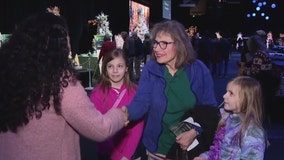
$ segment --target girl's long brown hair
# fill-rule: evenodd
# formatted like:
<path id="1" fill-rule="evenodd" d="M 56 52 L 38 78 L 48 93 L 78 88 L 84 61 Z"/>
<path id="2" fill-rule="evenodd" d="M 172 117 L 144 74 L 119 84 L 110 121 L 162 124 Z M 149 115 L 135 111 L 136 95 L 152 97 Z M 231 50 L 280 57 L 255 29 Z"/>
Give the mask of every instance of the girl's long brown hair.
<path id="1" fill-rule="evenodd" d="M 127 57 L 123 49 L 117 48 L 105 55 L 105 56 L 102 63 L 102 72 L 100 76 L 99 85 L 100 83 L 102 90 L 103 88 L 103 92 L 107 92 L 111 86 L 111 83 L 108 75 L 107 74 L 107 66 L 108 62 L 112 61 L 114 58 L 118 57 L 122 57 L 125 61 L 127 67 L 129 68 L 129 65 Z M 125 84 L 127 89 L 133 88 L 134 90 L 137 87 L 135 83 L 130 80 L 130 74 L 128 70 L 125 74 L 124 81 Z"/>

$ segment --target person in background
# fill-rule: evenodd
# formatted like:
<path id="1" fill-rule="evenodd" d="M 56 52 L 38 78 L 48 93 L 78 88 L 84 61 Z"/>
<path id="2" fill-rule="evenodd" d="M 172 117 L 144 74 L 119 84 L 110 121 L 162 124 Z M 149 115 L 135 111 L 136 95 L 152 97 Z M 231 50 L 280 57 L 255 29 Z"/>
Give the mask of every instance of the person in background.
<path id="1" fill-rule="evenodd" d="M 143 51 L 144 55 L 143 60 L 144 64 L 148 61 L 150 60 L 150 56 L 152 52 L 152 42 L 150 33 L 146 33 L 144 36 L 143 45 Z"/>
<path id="2" fill-rule="evenodd" d="M 242 32 L 240 32 L 237 34 L 236 45 L 236 50 L 240 53 L 242 53 L 244 48 L 245 43 L 244 45 L 244 40 Z"/>
<path id="3" fill-rule="evenodd" d="M 223 33 L 222 33 L 219 31 L 215 33 L 216 35 L 215 45 L 215 49 L 216 63 L 214 64 L 215 66 L 213 70 L 215 70 L 212 72 L 217 72 L 219 78 L 226 77 L 227 77 L 228 62 L 230 57 L 231 48 L 231 44 L 227 38 L 223 37 Z"/>
<path id="4" fill-rule="evenodd" d="M 157 159 L 160 157 L 165 158 L 172 145 L 177 142 L 182 149 L 186 150 L 201 131 L 200 127 L 196 127 L 189 131 L 183 133 L 176 137 L 173 132 L 171 132 L 170 127 L 180 122 L 184 114 L 189 110 L 193 108 L 196 104 L 217 106 L 215 96 L 213 82 L 210 72 L 204 63 L 195 58 L 196 54 L 191 44 L 190 39 L 186 32 L 184 27 L 180 22 L 172 20 L 168 20 L 156 24 L 152 29 L 151 34 L 153 38 L 153 50 L 152 55 L 153 59 L 149 60 L 144 67 L 139 82 L 137 92 L 130 104 L 125 108 L 128 112 L 130 121 L 139 120 L 145 116 L 146 116 L 145 125 L 143 133 L 142 140 L 147 152 L 149 160 L 153 159 Z"/>
<path id="5" fill-rule="evenodd" d="M 102 68 L 102 72 L 100 80 L 97 86 L 93 90 L 90 96 L 91 101 L 95 104 L 96 109 L 100 111 L 102 114 L 106 114 L 111 108 L 121 107 L 130 103 L 136 93 L 137 85 L 130 80 L 128 68 L 127 58 L 125 52 L 121 49 L 115 49 L 106 55 L 103 61 Z M 106 141 L 98 144 L 97 149 L 100 160 L 105 160 L 109 159 L 114 160 L 119 160 L 123 159 L 126 160 L 130 160 L 134 154 L 140 140 L 142 134 L 143 128 L 143 121 L 141 120 L 137 122 L 132 122 L 125 128 L 118 133 L 114 136 Z"/>
<path id="6" fill-rule="evenodd" d="M 238 73 L 238 75 L 242 75 L 244 73 L 242 73 L 247 64 L 249 64 L 251 60 L 251 53 L 250 55 L 249 50 L 246 42 L 243 48 L 241 53 L 240 51 L 240 61 L 237 61 Z M 247 42 L 247 41 L 248 40 L 244 41 Z"/>
<path id="7" fill-rule="evenodd" d="M 101 58 L 103 61 L 103 59 L 108 53 L 116 48 L 116 42 L 114 41 L 112 41 L 112 39 L 110 35 L 106 34 L 103 39 L 103 43 L 101 48 L 100 51 L 98 59 L 98 62 L 100 62 Z"/>
<path id="8" fill-rule="evenodd" d="M 81 84 L 76 78 L 76 72 L 73 67 L 71 62 L 68 58 L 70 51 L 70 42 L 67 27 L 65 22 L 62 18 L 51 13 L 42 12 L 29 17 L 15 30 L 11 37 L 0 49 L 0 56 L 1 76 L 0 87 L 0 160 L 30 160 L 34 159 L 41 160 L 81 160 L 80 151 L 79 134 L 95 141 L 103 141 L 112 136 L 127 124 L 127 114 L 120 109 L 114 108 L 103 115 L 95 108 Z"/>
<path id="9" fill-rule="evenodd" d="M 208 160 L 212 159 L 216 160 L 227 159 L 256 159 L 260 160 L 264 159 L 264 155 L 266 147 L 266 137 L 265 132 L 262 126 L 262 92 L 260 83 L 256 80 L 248 76 L 239 76 L 231 80 L 227 85 L 227 91 L 223 97 L 224 99 L 224 110 L 222 110 L 222 117 L 218 125 L 218 128 L 212 145 L 209 151 L 202 153 L 199 157 L 195 157 L 194 160 Z"/>
<path id="10" fill-rule="evenodd" d="M 129 70 L 130 75 L 130 79 L 133 81 L 135 81 L 134 67 L 135 51 L 135 44 L 134 39 L 130 36 L 129 35 L 126 31 L 122 31 L 120 34 L 124 41 L 123 45 L 122 47 L 126 54 L 128 59 L 129 65 L 128 72 Z"/>
<path id="11" fill-rule="evenodd" d="M 139 36 L 138 37 L 137 32 L 132 32 L 132 37 L 134 41 L 135 47 L 134 64 L 134 70 L 133 68 L 134 72 L 135 80 L 138 81 L 140 77 L 141 73 L 141 63 L 144 56 L 144 52 L 143 43 Z"/>
<path id="12" fill-rule="evenodd" d="M 274 45 L 274 41 L 272 31 L 270 31 L 267 33 L 266 44 L 266 48 L 272 50 L 275 44 Z"/>
<path id="13" fill-rule="evenodd" d="M 263 39 L 260 36 L 256 35 L 252 35 L 247 41 L 247 46 L 249 51 L 246 55 L 247 62 L 245 67 L 243 67 L 241 71 L 241 75 L 251 76 L 259 81 L 262 87 L 263 93 L 265 112 L 265 121 L 266 119 L 269 123 L 269 117 L 271 113 L 271 107 L 275 105 L 273 105 L 276 93 L 280 86 L 281 81 L 280 76 L 279 74 L 274 71 L 272 61 L 267 52 L 267 49 L 265 43 L 263 43 Z"/>
<path id="14" fill-rule="evenodd" d="M 249 38 L 247 41 L 248 53 L 246 53 L 246 62 L 248 63 L 246 69 L 245 67 L 243 71 L 243 75 L 249 75 L 254 76 L 258 74 L 258 73 L 262 71 L 271 70 L 272 68 L 272 63 L 267 51 L 266 47 L 264 43 L 262 43 L 262 39 L 261 37 L 257 35 L 254 35 L 250 37 Z"/>
<path id="15" fill-rule="evenodd" d="M 205 31 L 201 33 L 201 38 L 199 39 L 197 52 L 198 54 L 198 59 L 199 59 L 207 66 L 211 73 L 212 73 L 213 69 L 213 63 L 214 51 L 215 48 L 213 40 L 211 37 L 210 32 L 209 30 L 205 30 Z"/>
<path id="16" fill-rule="evenodd" d="M 260 37 L 263 44 L 266 44 L 267 34 L 264 30 L 260 29 L 258 30 L 256 30 L 255 35 L 258 35 Z"/>

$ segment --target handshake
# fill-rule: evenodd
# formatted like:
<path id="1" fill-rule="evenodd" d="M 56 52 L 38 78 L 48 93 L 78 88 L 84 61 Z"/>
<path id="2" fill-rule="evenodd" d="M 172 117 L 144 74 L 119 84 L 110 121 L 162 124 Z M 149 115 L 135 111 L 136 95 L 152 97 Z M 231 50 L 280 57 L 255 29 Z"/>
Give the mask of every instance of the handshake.
<path id="1" fill-rule="evenodd" d="M 123 106 L 121 109 L 122 112 L 124 113 L 125 121 L 124 125 L 127 126 L 129 123 L 129 119 L 128 121 L 129 116 L 128 111 L 126 106 Z"/>

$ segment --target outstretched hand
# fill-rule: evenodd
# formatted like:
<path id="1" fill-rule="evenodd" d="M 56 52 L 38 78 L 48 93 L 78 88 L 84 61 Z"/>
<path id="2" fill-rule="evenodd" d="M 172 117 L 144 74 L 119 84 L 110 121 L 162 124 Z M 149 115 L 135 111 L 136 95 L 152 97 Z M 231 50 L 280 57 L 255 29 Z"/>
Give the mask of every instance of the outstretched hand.
<path id="1" fill-rule="evenodd" d="M 126 106 L 123 106 L 121 109 L 123 113 L 124 113 L 126 118 L 125 122 L 125 126 L 127 126 L 129 123 L 128 117 L 129 117 L 128 111 Z"/>

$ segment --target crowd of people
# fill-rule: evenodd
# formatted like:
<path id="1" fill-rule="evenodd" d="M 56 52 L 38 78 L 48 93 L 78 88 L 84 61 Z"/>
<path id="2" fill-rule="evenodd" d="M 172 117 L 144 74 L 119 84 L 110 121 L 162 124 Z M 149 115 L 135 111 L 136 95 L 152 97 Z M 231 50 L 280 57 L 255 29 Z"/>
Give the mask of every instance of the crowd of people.
<path id="1" fill-rule="evenodd" d="M 148 160 L 175 159 L 185 158 L 198 160 L 221 159 L 263 159 L 267 144 L 267 140 L 262 117 L 268 106 L 274 99 L 267 94 L 274 95 L 278 84 L 278 76 L 274 74 L 271 61 L 267 55 L 264 42 L 258 34 L 249 38 L 247 42 L 247 53 L 244 46 L 239 48 L 244 55 L 245 63 L 240 70 L 240 75 L 230 81 L 227 85 L 223 107 L 217 104 L 212 76 L 226 77 L 228 64 L 232 47 L 231 43 L 220 30 L 215 32 L 216 38 L 211 38 L 209 32 L 205 31 L 200 39 L 193 43 L 185 28 L 180 22 L 173 20 L 166 20 L 156 23 L 143 41 L 134 32 L 130 35 L 123 30 L 120 34 L 124 42 L 120 49 L 109 35 L 105 35 L 99 58 L 103 62 L 99 80 L 89 96 L 77 78 L 77 73 L 68 57 L 71 49 L 68 27 L 66 21 L 60 15 L 44 12 L 29 17 L 13 32 L 11 37 L 0 49 L 1 78 L 0 91 L 0 159 L 48 159 L 81 160 L 79 138 L 80 134 L 97 143 L 96 151 L 99 160 L 131 160 L 143 157 L 136 152 L 143 153 Z M 172 132 L 171 127 L 185 121 L 189 130 L 183 131 L 178 135 Z M 267 86 L 266 76 L 276 82 L 273 90 Z M 209 118 L 206 114 L 214 115 L 214 124 Z M 205 108 L 204 112 L 198 114 L 197 109 Z M 141 62 L 144 66 L 142 71 Z"/>

